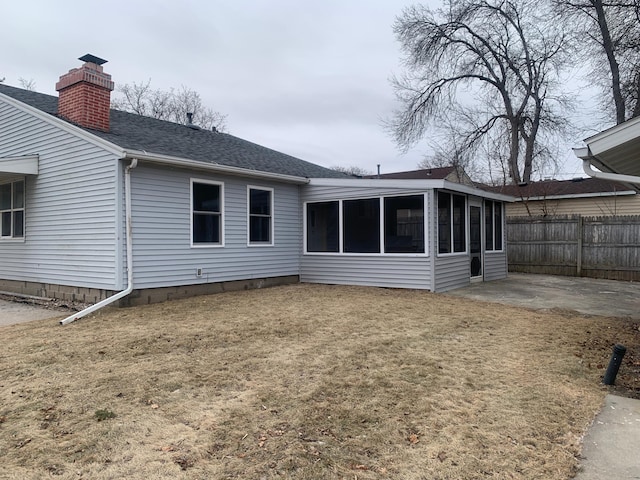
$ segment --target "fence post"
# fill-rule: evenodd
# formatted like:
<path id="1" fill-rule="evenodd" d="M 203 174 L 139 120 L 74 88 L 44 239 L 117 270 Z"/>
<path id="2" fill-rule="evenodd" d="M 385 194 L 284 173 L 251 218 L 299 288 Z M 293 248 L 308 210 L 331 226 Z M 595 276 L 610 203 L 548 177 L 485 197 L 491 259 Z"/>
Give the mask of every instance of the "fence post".
<path id="1" fill-rule="evenodd" d="M 578 215 L 577 224 L 577 257 L 576 274 L 579 278 L 581 276 L 582 264 L 583 237 L 583 219 L 582 215 Z"/>

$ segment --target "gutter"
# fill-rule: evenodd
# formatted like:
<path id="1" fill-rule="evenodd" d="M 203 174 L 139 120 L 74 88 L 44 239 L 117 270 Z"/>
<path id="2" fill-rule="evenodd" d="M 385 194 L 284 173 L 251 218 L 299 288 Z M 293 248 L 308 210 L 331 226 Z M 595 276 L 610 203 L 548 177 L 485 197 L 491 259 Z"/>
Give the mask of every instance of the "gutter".
<path id="1" fill-rule="evenodd" d="M 136 168 L 139 159 L 133 158 L 128 166 L 125 167 L 125 206 L 126 228 L 126 249 L 128 285 L 126 289 L 91 306 L 60 321 L 60 325 L 66 325 L 98 310 L 130 294 L 133 290 L 133 264 L 132 233 L 132 218 L 131 195 L 131 183 L 130 178 L 132 169 Z"/>
<path id="2" fill-rule="evenodd" d="M 589 147 L 581 147 L 573 149 L 575 155 L 583 161 L 583 170 L 588 176 L 596 178 L 630 184 L 640 185 L 640 177 L 638 176 L 604 172 L 593 169 L 592 161 L 597 161 L 600 163 Z"/>
<path id="3" fill-rule="evenodd" d="M 124 158 L 150 162 L 152 163 L 177 167 L 200 170 L 211 171 L 232 175 L 265 179 L 276 180 L 282 182 L 298 184 L 307 184 L 310 182 L 309 178 L 291 175 L 266 172 L 237 167 L 186 159 L 167 155 L 157 154 L 150 154 L 144 151 L 130 150 L 124 151 Z"/>
<path id="4" fill-rule="evenodd" d="M 592 177 L 606 180 L 610 180 L 625 183 L 630 183 L 640 185 L 640 177 L 638 176 L 626 175 L 622 174 L 610 173 L 601 172 L 593 169 L 590 160 L 583 158 L 583 169 L 586 174 Z"/>

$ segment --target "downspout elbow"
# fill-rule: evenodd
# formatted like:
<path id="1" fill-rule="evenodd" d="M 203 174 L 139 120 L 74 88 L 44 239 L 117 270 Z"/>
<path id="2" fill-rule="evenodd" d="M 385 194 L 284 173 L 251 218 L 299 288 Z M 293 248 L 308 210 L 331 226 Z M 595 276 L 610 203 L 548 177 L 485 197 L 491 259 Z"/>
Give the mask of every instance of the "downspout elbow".
<path id="1" fill-rule="evenodd" d="M 131 189 L 131 183 L 130 178 L 131 174 L 131 170 L 137 167 L 138 161 L 135 157 L 125 168 L 125 188 L 126 246 L 127 272 L 127 278 L 128 284 L 126 289 L 60 321 L 60 325 L 66 325 L 70 323 L 94 312 L 130 294 L 133 290 L 132 227 Z"/>

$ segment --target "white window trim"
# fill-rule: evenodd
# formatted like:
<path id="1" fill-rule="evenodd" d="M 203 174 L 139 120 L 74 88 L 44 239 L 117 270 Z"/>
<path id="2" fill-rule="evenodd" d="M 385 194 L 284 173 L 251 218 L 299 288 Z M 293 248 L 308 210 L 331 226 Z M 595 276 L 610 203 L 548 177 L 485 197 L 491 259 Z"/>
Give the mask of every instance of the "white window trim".
<path id="1" fill-rule="evenodd" d="M 505 250 L 505 231 L 506 229 L 505 206 L 504 202 L 495 200 L 484 199 L 483 208 L 486 208 L 486 204 L 487 200 L 491 201 L 494 206 L 498 203 L 500 204 L 501 214 L 501 242 L 502 248 L 489 250 L 485 247 L 485 254 L 504 254 Z M 495 242 L 496 238 L 495 233 L 495 212 L 493 207 L 492 209 L 492 216 L 493 236 L 492 234 L 493 243 L 492 247 L 495 247 Z M 483 222 L 483 226 L 486 230 L 486 222 Z M 486 241 L 486 233 L 483 240 Z"/>
<path id="2" fill-rule="evenodd" d="M 273 247 L 275 244 L 275 199 L 274 188 L 252 185 L 247 185 L 247 238 L 247 247 Z M 251 190 L 261 190 L 270 192 L 270 242 L 251 242 L 250 237 L 250 220 L 251 216 L 250 209 L 250 194 Z"/>
<path id="3" fill-rule="evenodd" d="M 4 243 L 24 243 L 27 235 L 26 221 L 27 199 L 27 183 L 25 177 L 10 178 L 9 180 L 0 182 L 0 184 L 12 184 L 18 182 L 23 182 L 23 208 L 13 208 L 13 186 L 11 189 L 11 207 L 8 211 L 12 212 L 19 211 L 23 211 L 23 235 L 19 237 L 13 237 L 13 215 L 12 218 L 12 222 L 11 226 L 12 236 L 2 236 L 0 229 L 0 241 Z"/>
<path id="4" fill-rule="evenodd" d="M 190 197 L 189 204 L 190 226 L 190 240 L 191 248 L 221 248 L 225 246 L 225 206 L 224 183 L 222 182 L 205 179 L 195 178 L 190 178 Z M 193 218 L 194 214 L 193 207 L 193 187 L 194 183 L 201 183 L 205 184 L 216 185 L 220 187 L 220 243 L 194 243 L 193 234 Z"/>
<path id="5" fill-rule="evenodd" d="M 437 203 L 438 199 L 438 193 L 442 192 L 450 195 L 451 199 L 450 226 L 450 246 L 453 251 L 454 246 L 453 214 L 453 200 L 452 195 L 455 195 L 464 197 L 465 205 L 464 209 L 465 213 L 464 225 L 465 235 L 465 250 L 457 252 L 439 253 L 439 225 L 437 219 L 437 212 L 436 214 L 436 244 L 435 249 L 437 257 L 444 257 L 469 256 L 469 250 L 468 246 L 469 236 L 469 224 L 468 220 L 469 216 L 469 204 L 467 195 L 452 192 L 444 190 L 436 190 L 435 200 L 437 205 L 433 205 L 436 213 L 439 207 Z"/>
<path id="6" fill-rule="evenodd" d="M 429 257 L 428 235 L 430 223 L 428 213 L 428 205 L 427 192 L 414 192 L 403 194 L 395 194 L 368 196 L 344 199 L 326 199 L 309 201 L 303 202 L 303 255 L 315 256 L 368 257 L 418 257 L 422 258 Z M 411 196 L 417 195 L 423 195 L 423 219 L 424 225 L 423 230 L 425 251 L 422 253 L 411 252 L 403 253 L 385 253 L 384 228 L 384 198 L 391 198 Z M 357 200 L 374 199 L 379 197 L 380 203 L 380 242 L 381 252 L 375 253 L 344 252 L 343 245 L 343 200 Z M 338 218 L 339 252 L 309 252 L 307 249 L 308 232 L 307 231 L 307 204 L 326 203 L 329 202 L 338 202 Z"/>

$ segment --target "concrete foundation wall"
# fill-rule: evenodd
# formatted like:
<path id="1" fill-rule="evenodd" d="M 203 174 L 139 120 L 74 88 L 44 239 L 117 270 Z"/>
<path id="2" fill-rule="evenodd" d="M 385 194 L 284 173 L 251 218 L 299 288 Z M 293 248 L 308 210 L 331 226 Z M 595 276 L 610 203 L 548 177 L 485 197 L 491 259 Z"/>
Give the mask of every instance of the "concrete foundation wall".
<path id="1" fill-rule="evenodd" d="M 115 306 L 124 307 L 142 305 L 195 296 L 234 291 L 254 289 L 295 283 L 299 282 L 299 275 L 285 276 L 214 283 L 134 290 L 130 295 L 117 302 Z M 116 293 L 115 291 L 43 283 L 7 280 L 0 279 L 0 293 L 24 295 L 67 301 L 73 303 L 94 304 Z"/>

